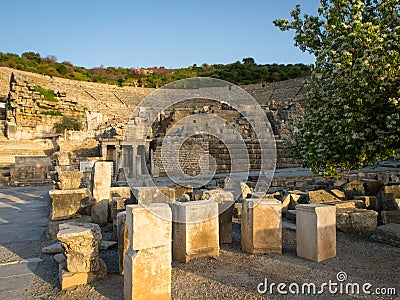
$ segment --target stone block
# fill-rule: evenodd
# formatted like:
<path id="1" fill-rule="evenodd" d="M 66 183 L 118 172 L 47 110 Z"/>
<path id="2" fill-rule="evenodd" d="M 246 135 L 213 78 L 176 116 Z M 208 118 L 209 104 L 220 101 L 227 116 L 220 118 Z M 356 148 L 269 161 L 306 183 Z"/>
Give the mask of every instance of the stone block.
<path id="1" fill-rule="evenodd" d="M 385 183 L 381 180 L 363 179 L 365 180 L 362 180 L 364 186 L 365 194 L 365 195 L 370 196 L 377 196 L 378 192 L 383 188 L 384 184 Z"/>
<path id="2" fill-rule="evenodd" d="M 381 214 L 383 224 L 395 223 L 400 224 L 400 211 L 398 210 L 395 210 L 391 211 L 382 211 Z"/>
<path id="3" fill-rule="evenodd" d="M 75 172 L 72 171 L 68 172 L 63 172 L 58 174 L 59 186 L 61 190 L 72 190 L 79 189 L 81 182 L 82 177 L 83 179 L 83 172 Z"/>
<path id="4" fill-rule="evenodd" d="M 334 203 L 334 204 L 338 209 L 345 208 L 358 208 L 362 209 L 366 208 L 365 202 L 362 200 L 344 200 L 346 201 L 342 201 Z"/>
<path id="5" fill-rule="evenodd" d="M 92 189 L 92 194 L 95 201 L 94 205 L 92 207 L 92 214 L 91 212 L 93 222 L 98 224 L 103 225 L 107 224 L 108 216 L 108 203 L 110 199 L 111 178 L 112 170 L 112 162 L 96 162 L 92 170 L 92 181 L 91 185 Z"/>
<path id="6" fill-rule="evenodd" d="M 319 262 L 336 256 L 336 207 L 322 204 L 310 204 L 308 205 L 298 205 L 296 208 L 296 224 L 297 256 L 314 261 Z"/>
<path id="7" fill-rule="evenodd" d="M 348 183 L 343 186 L 344 192 L 346 196 L 346 199 L 349 200 L 354 199 L 355 196 L 365 196 L 365 191 L 363 183 L 357 180 L 354 180 Z"/>
<path id="8" fill-rule="evenodd" d="M 126 221 L 128 229 L 130 247 L 134 250 L 148 249 L 154 247 L 163 246 L 171 242 L 171 233 L 169 228 L 172 217 L 171 210 L 167 204 L 159 203 L 153 203 L 155 204 L 143 205 L 130 205 L 126 206 Z"/>
<path id="9" fill-rule="evenodd" d="M 345 193 L 343 191 L 336 189 L 331 189 L 329 192 L 333 195 L 340 200 L 345 200 L 346 198 Z"/>
<path id="10" fill-rule="evenodd" d="M 80 189 L 72 190 L 50 190 L 49 194 L 52 200 L 52 220 L 60 220 L 67 219 L 71 218 L 80 212 L 85 208 L 89 206 L 94 204 L 94 200 L 89 190 L 85 188 Z"/>
<path id="11" fill-rule="evenodd" d="M 363 209 L 354 209 L 338 209 L 336 216 L 336 225 L 338 229 L 346 233 L 351 232 L 372 232 L 376 229 L 377 225 L 377 220 L 378 214 L 376 211 Z"/>
<path id="12" fill-rule="evenodd" d="M 59 266 L 59 279 L 62 291 L 63 290 L 85 284 L 95 281 L 107 278 L 107 269 L 106 265 L 104 261 L 100 259 L 99 262 L 99 267 L 97 271 L 85 272 L 72 272 L 68 271 L 66 267 L 66 263 L 61 263 Z"/>
<path id="13" fill-rule="evenodd" d="M 243 201 L 241 233 L 242 233 L 242 251 L 249 253 L 282 253 L 282 228 L 281 207 L 281 203 L 279 200 L 271 199 L 244 199 Z"/>
<path id="14" fill-rule="evenodd" d="M 126 224 L 126 212 L 122 212 L 117 214 L 117 234 L 118 244 L 119 266 L 119 271 L 122 276 L 124 273 L 124 269 L 123 265 L 124 261 L 124 258 L 128 250 L 129 244 L 129 237 L 128 230 Z"/>
<path id="15" fill-rule="evenodd" d="M 70 222 L 90 223 L 92 222 L 92 220 L 90 216 L 84 215 L 82 216 L 78 216 L 71 219 L 54 221 L 50 220 L 48 224 L 48 227 L 46 232 L 46 236 L 50 239 L 55 240 L 57 239 L 57 235 L 59 231 L 59 225 L 64 224 Z"/>
<path id="16" fill-rule="evenodd" d="M 212 190 L 204 191 L 202 199 L 212 201 L 218 203 L 218 209 L 219 217 L 218 215 L 219 223 L 219 238 L 220 244 L 232 243 L 232 220 L 234 212 L 234 207 L 235 201 L 234 196 L 232 192 L 225 191 L 221 189 L 216 189 Z"/>
<path id="17" fill-rule="evenodd" d="M 379 205 L 378 206 L 378 201 L 377 197 L 373 196 L 356 196 L 355 199 L 357 200 L 361 200 L 365 203 L 365 207 L 366 209 L 378 211 Z"/>
<path id="18" fill-rule="evenodd" d="M 58 242 L 53 244 L 52 244 L 48 246 L 43 247 L 42 249 L 42 253 L 45 254 L 57 254 L 62 253 L 64 252 L 64 248 L 62 246 L 60 242 Z"/>
<path id="19" fill-rule="evenodd" d="M 172 215 L 170 207 L 166 204 L 151 204 L 149 205 L 128 205 L 126 213 L 126 227 L 128 228 L 129 242 L 128 250 L 124 256 L 123 268 L 124 276 L 124 299 L 171 299 L 171 268 L 172 259 L 171 255 L 172 223 Z M 122 222 L 122 214 L 117 218 Z"/>
<path id="20" fill-rule="evenodd" d="M 171 273 L 172 269 L 171 265 L 172 261 L 171 254 L 171 245 L 165 245 L 136 251 L 129 249 L 124 258 L 124 300 L 130 300 L 134 299 L 141 300 L 154 299 L 167 300 L 171 299 Z"/>
<path id="21" fill-rule="evenodd" d="M 220 244 L 223 244 L 232 243 L 232 220 L 234 212 L 234 206 L 235 202 L 233 201 L 224 201 L 218 203 L 219 217 L 218 215 L 219 227 L 219 240 Z"/>
<path id="22" fill-rule="evenodd" d="M 317 190 L 313 191 L 309 191 L 308 193 L 309 199 L 309 203 L 313 204 L 326 203 L 334 203 L 340 201 L 339 199 L 327 191 L 323 190 Z"/>
<path id="23" fill-rule="evenodd" d="M 122 197 L 113 197 L 111 201 L 109 203 L 109 210 L 108 208 L 109 214 L 109 221 L 115 223 L 116 223 L 117 214 L 125 210 L 125 206 L 127 201 L 127 199 Z"/>
<path id="24" fill-rule="evenodd" d="M 199 201 L 182 203 L 178 202 L 172 204 L 173 221 L 173 259 L 187 264 L 191 259 L 212 256 L 219 256 L 219 232 L 218 209 L 218 204 L 212 201 L 206 200 L 201 200 Z"/>
<path id="25" fill-rule="evenodd" d="M 91 272 L 98 271 L 100 267 L 99 260 L 99 247 L 101 243 L 102 236 L 100 227 L 96 224 L 90 223 L 86 223 L 68 222 L 70 223 L 61 224 L 57 237 L 62 243 L 65 250 L 65 254 L 67 258 L 67 270 L 70 272 Z"/>
<path id="26" fill-rule="evenodd" d="M 175 193 L 174 189 L 166 187 L 136 187 L 132 188 L 133 200 L 134 204 L 142 204 L 163 203 L 171 203 L 175 201 Z"/>
<path id="27" fill-rule="evenodd" d="M 131 195 L 131 190 L 129 186 L 121 186 L 116 187 L 111 187 L 110 190 L 110 199 L 112 199 L 114 197 L 121 197 L 123 198 L 130 199 Z"/>

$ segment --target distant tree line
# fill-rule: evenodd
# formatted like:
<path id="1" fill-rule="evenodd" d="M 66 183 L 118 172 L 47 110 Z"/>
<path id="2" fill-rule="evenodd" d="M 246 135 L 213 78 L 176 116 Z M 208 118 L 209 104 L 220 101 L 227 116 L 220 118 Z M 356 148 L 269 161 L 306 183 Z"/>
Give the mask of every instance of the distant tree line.
<path id="1" fill-rule="evenodd" d="M 129 85 L 134 86 L 156 88 L 176 80 L 194 77 L 212 77 L 217 78 L 231 82 L 235 84 L 249 84 L 280 81 L 295 78 L 306 76 L 311 74 L 311 70 L 310 66 L 302 64 L 290 64 L 286 65 L 280 64 L 257 64 L 253 58 L 244 58 L 242 62 L 238 61 L 230 64 L 214 64 L 212 65 L 204 64 L 200 66 L 194 65 L 186 68 L 174 69 L 167 69 L 163 67 L 139 68 L 106 67 L 102 66 L 89 69 L 83 67 L 75 66 L 71 63 L 66 61 L 59 63 L 55 56 L 41 57 L 39 53 L 29 52 L 22 53 L 22 55 L 0 52 L 0 66 L 8 67 L 25 71 L 83 81 L 113 84 L 120 86 L 125 86 Z"/>

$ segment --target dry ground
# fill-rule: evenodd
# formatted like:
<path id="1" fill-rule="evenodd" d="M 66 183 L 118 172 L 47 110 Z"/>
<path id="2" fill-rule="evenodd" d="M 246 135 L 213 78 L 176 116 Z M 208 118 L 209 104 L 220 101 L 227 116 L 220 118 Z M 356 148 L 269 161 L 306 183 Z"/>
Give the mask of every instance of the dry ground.
<path id="1" fill-rule="evenodd" d="M 400 283 L 399 263 L 400 249 L 370 241 L 365 237 L 354 234 L 337 233 L 337 258 L 327 260 L 320 263 L 312 262 L 296 257 L 296 232 L 288 229 L 283 230 L 283 242 L 284 250 L 282 255 L 251 255 L 240 252 L 240 224 L 234 223 L 234 242 L 230 245 L 223 245 L 219 257 L 196 259 L 187 264 L 174 262 L 172 273 L 172 299 L 281 299 L 286 298 L 309 299 L 311 295 L 279 295 L 275 290 L 274 294 L 268 294 L 260 295 L 257 291 L 257 285 L 267 277 L 268 282 L 281 283 L 314 283 L 318 286 L 326 281 L 338 282 L 335 275 L 339 272 L 346 272 L 348 276 L 347 282 L 363 284 L 367 282 L 372 284 L 371 292 L 377 287 L 396 288 L 398 296 L 356 295 L 335 295 L 341 299 L 399 299 Z M 60 291 L 57 275 L 57 266 L 50 255 L 41 255 L 42 261 L 38 267 L 27 291 L 27 299 L 123 299 L 123 279 L 118 274 L 117 260 L 118 255 L 116 250 L 109 250 L 100 254 L 108 265 L 109 275 L 107 279 L 66 291 Z M 324 299 L 333 298 L 326 288 L 325 294 L 313 296 Z M 51 243 L 44 238 L 41 246 Z M 37 244 L 36 250 L 40 249 Z"/>

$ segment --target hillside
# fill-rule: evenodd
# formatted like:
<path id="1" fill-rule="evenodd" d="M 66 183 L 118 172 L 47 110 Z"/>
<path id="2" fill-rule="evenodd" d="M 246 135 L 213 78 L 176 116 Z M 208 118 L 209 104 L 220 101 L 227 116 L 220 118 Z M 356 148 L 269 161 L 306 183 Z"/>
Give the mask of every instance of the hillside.
<path id="1" fill-rule="evenodd" d="M 113 84 L 119 86 L 132 86 L 153 88 L 157 88 L 176 80 L 194 77 L 210 77 L 222 79 L 238 85 L 251 84 L 266 82 L 275 82 L 284 80 L 297 78 L 309 75 L 311 71 L 310 66 L 302 64 L 257 64 L 254 59 L 249 57 L 242 60 L 227 64 L 202 64 L 200 67 L 195 64 L 186 68 L 170 69 L 163 67 L 140 68 L 106 67 L 102 66 L 91 68 L 87 68 L 76 66 L 69 62 L 57 62 L 57 58 L 53 56 L 41 57 L 39 53 L 29 52 L 24 52 L 21 56 L 11 53 L 4 53 L 0 52 L 0 67 L 8 67 L 23 71 L 27 71 L 52 76 L 81 81 L 104 83 Z"/>

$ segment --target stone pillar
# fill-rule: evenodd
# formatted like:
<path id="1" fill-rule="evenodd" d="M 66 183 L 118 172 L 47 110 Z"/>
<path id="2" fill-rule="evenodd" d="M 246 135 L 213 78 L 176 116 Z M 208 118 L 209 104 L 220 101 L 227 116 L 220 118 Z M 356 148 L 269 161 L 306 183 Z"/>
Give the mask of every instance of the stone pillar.
<path id="1" fill-rule="evenodd" d="M 199 201 L 187 202 L 177 202 L 172 204 L 172 210 L 174 222 L 173 225 L 173 259 L 187 264 L 191 259 L 212 256 L 219 256 L 219 235 L 218 212 L 218 204 L 212 201 L 204 200 Z"/>
<path id="2" fill-rule="evenodd" d="M 126 220 L 129 237 L 129 247 L 124 259 L 124 300 L 137 299 L 171 299 L 171 266 L 172 260 L 171 256 L 172 220 L 171 210 L 167 204 L 152 204 L 143 206 L 135 205 L 127 205 Z"/>
<path id="3" fill-rule="evenodd" d="M 107 271 L 105 263 L 99 258 L 99 248 L 102 238 L 100 227 L 96 224 L 88 223 L 82 223 L 68 222 L 70 223 L 61 224 L 57 237 L 62 243 L 65 249 L 66 263 L 60 265 L 59 272 L 59 277 L 62 289 L 84 284 L 98 279 L 102 279 L 106 277 Z"/>
<path id="4" fill-rule="evenodd" d="M 310 204 L 306 205 L 296 205 L 296 223 L 297 255 L 312 261 L 320 262 L 326 259 L 336 257 L 336 207 L 322 204 Z"/>
<path id="5" fill-rule="evenodd" d="M 92 218 L 93 222 L 103 225 L 107 224 L 108 216 L 108 204 L 110 197 L 111 180 L 112 168 L 112 162 L 96 162 L 93 168 L 92 179 L 92 193 L 95 203 L 92 208 Z"/>
<path id="6" fill-rule="evenodd" d="M 128 250 L 129 244 L 129 237 L 128 230 L 126 224 L 126 211 L 117 214 L 117 234 L 118 244 L 119 266 L 119 271 L 121 275 L 124 275 L 124 269 L 123 265 L 124 261 L 124 258 Z"/>
<path id="7" fill-rule="evenodd" d="M 242 204 L 242 222 L 241 226 L 242 240 L 242 251 L 249 253 L 282 253 L 282 229 L 281 206 L 281 202 L 275 199 L 259 199 L 243 199 Z"/>

